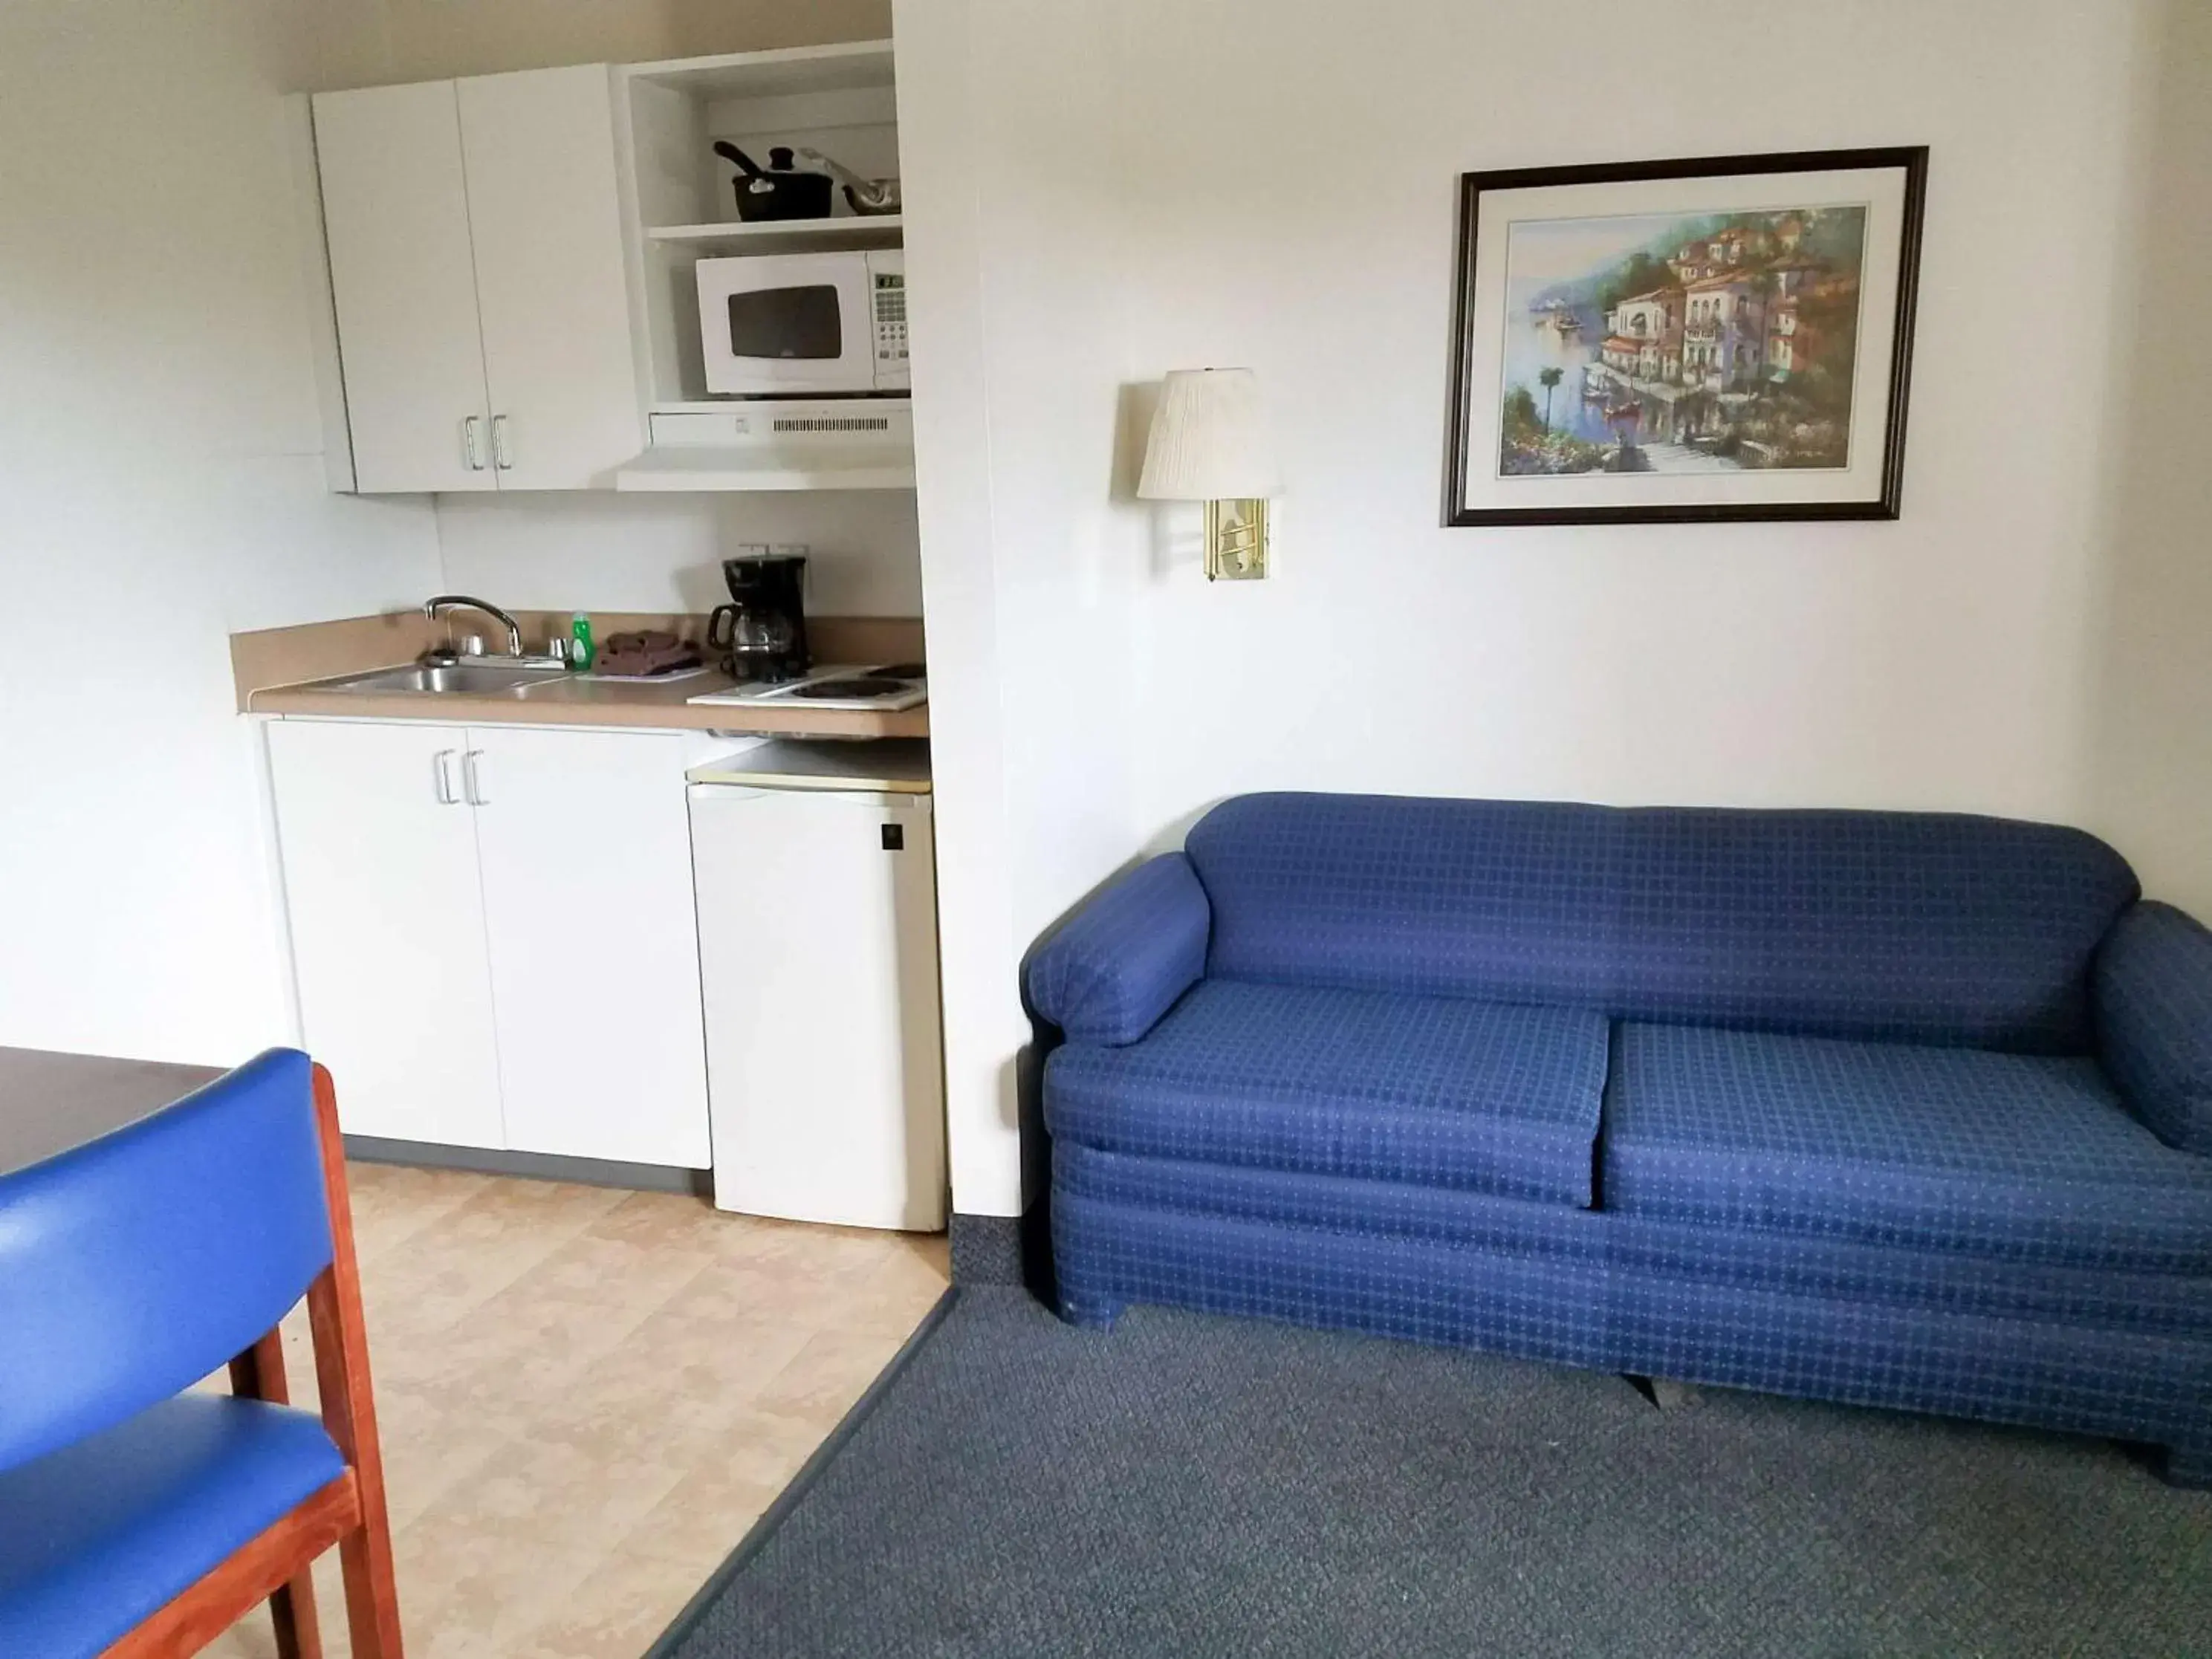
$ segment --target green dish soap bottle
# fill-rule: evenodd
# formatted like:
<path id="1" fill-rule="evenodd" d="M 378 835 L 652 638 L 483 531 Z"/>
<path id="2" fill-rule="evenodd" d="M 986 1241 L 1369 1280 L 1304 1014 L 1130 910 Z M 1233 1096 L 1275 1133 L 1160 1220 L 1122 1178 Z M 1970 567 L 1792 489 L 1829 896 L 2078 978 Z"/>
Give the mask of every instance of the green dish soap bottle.
<path id="1" fill-rule="evenodd" d="M 578 672 L 588 672 L 592 668 L 596 655 L 591 622 L 586 613 L 574 613 L 572 620 L 572 644 L 569 660 L 572 670 Z"/>

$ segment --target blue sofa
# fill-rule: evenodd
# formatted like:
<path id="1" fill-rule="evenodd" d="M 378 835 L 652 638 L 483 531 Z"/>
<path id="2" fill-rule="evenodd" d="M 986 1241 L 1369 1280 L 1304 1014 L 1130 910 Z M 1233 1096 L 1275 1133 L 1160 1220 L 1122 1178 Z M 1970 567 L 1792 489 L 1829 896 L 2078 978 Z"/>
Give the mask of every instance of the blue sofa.
<path id="1" fill-rule="evenodd" d="M 1103 1327 L 1130 1303 L 1170 1304 L 1480 1348 L 1586 1367 L 2107 1435 L 2165 1447 L 2170 1480 L 2212 1481 L 2212 935 L 2179 911 L 2145 901 L 2120 855 L 2078 830 L 1962 815 L 1661 809 L 1303 794 L 1234 798 L 1194 826 L 1183 852 L 1150 860 L 1103 890 L 1032 954 L 1024 977 L 1032 1014 L 1063 1036 L 1043 1067 L 1054 1267 L 1063 1316 Z"/>

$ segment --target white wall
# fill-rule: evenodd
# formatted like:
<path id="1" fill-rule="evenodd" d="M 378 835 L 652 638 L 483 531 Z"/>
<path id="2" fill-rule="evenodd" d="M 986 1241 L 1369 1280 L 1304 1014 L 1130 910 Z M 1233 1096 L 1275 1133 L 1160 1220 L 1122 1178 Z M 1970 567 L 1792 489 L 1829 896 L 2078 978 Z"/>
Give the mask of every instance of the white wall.
<path id="1" fill-rule="evenodd" d="M 2163 18 L 2176 4 L 1954 0 L 1854 0 L 1759 13 L 1704 0 L 1558 8 L 1370 0 L 1356 15 L 1323 0 L 904 0 L 896 9 L 920 332 L 979 346 L 977 367 L 917 357 L 918 423 L 939 424 L 921 493 L 924 577 L 933 639 L 996 612 L 999 703 L 935 683 L 933 720 L 941 756 L 999 724 L 996 817 L 1024 833 L 964 838 L 955 791 L 988 786 L 943 774 L 941 860 L 1006 895 L 965 970 L 993 976 L 968 1007 L 947 1006 L 957 1208 L 1003 1214 L 1017 1205 L 1003 1103 L 968 1085 L 1012 1054 L 1015 960 L 1056 911 L 1145 845 L 1172 845 L 1189 819 L 1225 793 L 1279 787 L 1647 801 L 1954 807 L 2096 823 L 2142 860 L 2154 888 L 2211 902 L 2201 737 L 2143 756 L 2135 797 L 2161 822 L 2124 811 L 2094 783 L 2111 731 L 2140 707 L 2206 710 L 2204 555 L 2165 513 L 2154 563 L 2185 609 L 2140 640 L 2157 662 L 2108 690 L 2118 575 L 2112 502 L 2165 488 L 2118 434 L 2142 406 L 2120 370 L 2161 301 L 2141 293 L 2137 241 L 2172 229 L 2143 207 Z M 1456 530 L 1438 527 L 1455 177 L 1466 169 L 1912 142 L 1933 148 L 1903 520 L 1889 524 Z M 1271 395 L 1286 478 L 1273 580 L 1208 587 L 1183 534 L 1129 539 L 1097 523 L 1110 445 L 1095 415 L 1115 385 L 1204 362 L 1255 367 Z M 1127 641 L 1133 699 L 1115 729 L 1009 714 L 1050 705 L 1057 663 L 1007 656 L 1016 606 L 1026 621 L 1088 616 Z M 933 190 L 964 201 L 974 224 L 934 252 L 920 204 Z M 2203 212 L 2203 173 L 2160 159 L 2171 213 Z M 1037 349 L 1040 321 L 1073 277 L 1087 302 L 1061 313 L 1075 349 Z M 1063 537 L 1081 537 L 1096 557 L 1056 555 Z"/>
<path id="2" fill-rule="evenodd" d="M 2134 155 L 2126 243 L 2133 251 L 2133 278 L 2120 292 L 2124 310 L 2136 321 L 2133 341 L 2114 361 L 2130 410 L 2116 460 L 2104 472 L 2100 541 L 2105 555 L 2103 602 L 2099 611 L 2101 659 L 2083 817 L 2125 848 L 2150 886 L 2212 922 L 2212 469 L 2204 454 L 2204 389 L 2212 386 L 2212 328 L 2194 325 L 2212 319 L 2212 9 L 2196 0 L 2171 0 L 2153 41 L 2156 84 L 2130 113 Z"/>
<path id="3" fill-rule="evenodd" d="M 918 617 L 922 605 L 914 495 L 902 491 L 853 491 L 711 496 L 632 495 L 591 492 L 441 496 L 436 507 L 445 587 L 516 609 L 706 611 L 728 599 L 717 562 L 750 544 L 801 544 L 808 547 L 808 611 L 824 616 Z"/>
<path id="4" fill-rule="evenodd" d="M 1019 947 L 1129 848 L 1132 525 L 1109 507 L 1121 365 L 1115 268 L 1097 248 L 1103 225 L 1092 206 L 1114 184 L 1109 130 L 1115 70 L 1105 15 L 1083 7 L 975 8 L 924 0 L 899 0 L 896 10 L 908 276 L 914 314 L 917 461 L 931 673 L 932 742 L 952 1186 L 957 1206 L 980 1214 L 1016 1213 L 1024 1190 L 1015 1059 L 1029 1029 L 1012 986 Z"/>
<path id="5" fill-rule="evenodd" d="M 287 1034 L 249 726 L 235 715 L 226 635 L 234 629 L 376 609 L 417 596 L 437 571 L 434 526 L 426 504 L 339 499 L 326 493 L 303 275 L 281 94 L 302 65 L 291 7 L 200 0 L 154 7 L 118 0 L 13 0 L 0 10 L 0 579 L 8 638 L 0 659 L 0 1042 L 214 1061 L 235 1060 Z"/>
<path id="6" fill-rule="evenodd" d="M 1209 360 L 1253 363 L 1271 391 L 1291 495 L 1283 512 L 1281 580 L 1214 593 L 1182 570 L 1146 587 L 1141 826 L 1156 831 L 1226 793 L 1265 786 L 1681 802 L 1956 807 L 2060 819 L 2078 816 L 2094 640 L 2100 417 L 2113 408 L 2120 212 L 2135 163 L 2126 114 L 2142 65 L 2134 12 L 2056 0 L 2008 8 L 2002 29 L 1981 3 L 1872 0 L 1778 12 L 1751 28 L 1735 5 L 1592 6 L 1577 27 L 1543 9 L 1373 0 L 1353 33 L 1322 5 L 1221 6 L 1123 5 L 1130 175 L 1184 178 L 1187 187 L 1139 195 L 1120 228 L 1133 373 Z M 1455 174 L 1463 168 L 1915 142 L 1932 149 L 1903 516 L 1898 523 L 1450 530 L 1437 525 Z M 1324 216 L 1312 186 L 1341 161 L 1347 125 L 1372 164 Z M 1240 72 L 1216 80 L 1206 67 L 1234 51 Z M 1355 122 L 1312 120 L 1315 109 L 1360 112 Z M 1725 95 L 1696 90 L 1721 70 Z"/>

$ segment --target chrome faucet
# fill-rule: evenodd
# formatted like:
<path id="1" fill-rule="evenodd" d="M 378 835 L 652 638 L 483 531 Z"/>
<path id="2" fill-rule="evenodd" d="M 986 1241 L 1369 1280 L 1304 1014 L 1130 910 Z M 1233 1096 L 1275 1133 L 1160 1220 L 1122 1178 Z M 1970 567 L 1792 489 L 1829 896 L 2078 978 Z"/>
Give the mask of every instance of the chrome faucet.
<path id="1" fill-rule="evenodd" d="M 507 638 L 507 654 L 519 659 L 526 655 L 520 627 L 514 617 L 501 608 L 471 596 L 453 594 L 437 596 L 426 601 L 422 608 L 425 617 L 434 622 L 453 610 L 473 610 L 495 620 L 505 628 Z"/>

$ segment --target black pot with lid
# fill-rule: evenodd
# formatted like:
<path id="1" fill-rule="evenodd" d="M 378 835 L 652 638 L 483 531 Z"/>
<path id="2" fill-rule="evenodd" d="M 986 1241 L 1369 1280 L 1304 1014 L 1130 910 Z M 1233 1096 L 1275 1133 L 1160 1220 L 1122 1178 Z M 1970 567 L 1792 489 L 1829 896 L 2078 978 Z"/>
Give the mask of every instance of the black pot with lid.
<path id="1" fill-rule="evenodd" d="M 769 166 L 764 170 L 735 143 L 719 140 L 713 143 L 714 152 L 739 168 L 734 182 L 738 217 L 743 222 L 770 222 L 829 217 L 832 210 L 835 180 L 826 173 L 799 168 L 792 149 L 780 145 L 769 150 Z"/>

